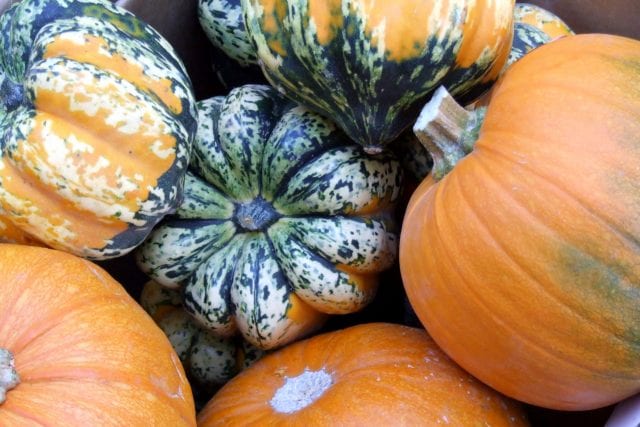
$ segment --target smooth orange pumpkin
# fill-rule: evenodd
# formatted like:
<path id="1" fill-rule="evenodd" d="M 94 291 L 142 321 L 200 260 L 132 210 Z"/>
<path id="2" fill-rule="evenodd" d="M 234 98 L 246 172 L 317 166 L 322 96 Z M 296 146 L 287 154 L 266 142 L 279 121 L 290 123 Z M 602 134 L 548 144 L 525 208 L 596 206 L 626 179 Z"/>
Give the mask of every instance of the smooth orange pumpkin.
<path id="1" fill-rule="evenodd" d="M 195 408 L 191 389 L 178 358 L 164 334 L 116 281 L 95 264 L 66 253 L 46 248 L 0 243 L 0 424 L 4 427 L 31 425 L 98 426 L 195 426 Z"/>
<path id="2" fill-rule="evenodd" d="M 466 373 L 443 354 L 423 329 L 387 323 L 369 323 L 323 334 L 295 343 L 262 358 L 230 381 L 213 397 L 198 415 L 198 425 L 202 427 L 246 425 L 285 425 L 300 426 L 335 425 L 344 426 L 405 425 L 409 426 L 447 424 L 458 426 L 474 425 L 508 426 L 520 426 L 528 424 L 520 405 L 495 392 Z"/>
<path id="3" fill-rule="evenodd" d="M 585 410 L 608 405 L 640 391 L 640 41 L 609 35 L 571 35 L 537 48 L 512 65 L 495 87 L 475 144 L 469 143 L 470 127 L 456 135 L 457 125 L 451 123 L 450 141 L 459 138 L 471 152 L 456 163 L 449 173 L 440 166 L 412 193 L 401 231 L 400 264 L 403 281 L 412 307 L 435 341 L 463 368 L 502 393 L 536 405 L 563 410 Z M 435 161 L 441 165 L 453 153 L 437 135 L 428 136 L 423 142 L 435 145 Z M 420 132 L 429 115 L 436 117 L 437 103 L 425 108 L 414 129 Z"/>

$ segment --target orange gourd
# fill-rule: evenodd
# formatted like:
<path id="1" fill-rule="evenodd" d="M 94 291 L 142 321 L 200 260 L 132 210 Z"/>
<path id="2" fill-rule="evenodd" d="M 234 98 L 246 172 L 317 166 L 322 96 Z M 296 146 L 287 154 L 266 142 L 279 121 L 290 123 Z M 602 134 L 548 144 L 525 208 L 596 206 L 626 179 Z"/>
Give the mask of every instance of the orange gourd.
<path id="1" fill-rule="evenodd" d="M 195 426 L 195 408 L 191 389 L 178 358 L 164 334 L 116 281 L 95 264 L 66 253 L 50 249 L 22 245 L 0 244 L 0 424 L 4 427 L 32 425 L 87 426 Z"/>
<path id="2" fill-rule="evenodd" d="M 540 406 L 566 410 L 585 410 L 608 405 L 640 391 L 640 41 L 610 35 L 596 34 L 564 37 L 533 50 L 509 68 L 495 88 L 474 142 L 472 120 L 476 115 L 459 108 L 445 131 L 438 135 L 437 120 L 427 123 L 445 110 L 456 111 L 440 93 L 423 112 L 414 128 L 432 148 L 436 166 L 411 197 L 401 231 L 400 266 L 409 301 L 423 324 L 445 352 L 470 373 L 506 395 Z M 448 173 L 444 164 L 455 157 L 455 146 L 461 157 Z"/>
<path id="3" fill-rule="evenodd" d="M 247 425 L 290 425 L 294 426 L 337 425 L 342 426 L 405 425 L 410 426 L 444 424 L 459 426 L 473 425 L 512 426 L 528 425 L 521 406 L 495 392 L 466 373 L 441 352 L 424 330 L 386 323 L 368 323 L 324 334 L 292 344 L 262 358 L 230 381 L 213 397 L 198 415 L 199 427 Z"/>

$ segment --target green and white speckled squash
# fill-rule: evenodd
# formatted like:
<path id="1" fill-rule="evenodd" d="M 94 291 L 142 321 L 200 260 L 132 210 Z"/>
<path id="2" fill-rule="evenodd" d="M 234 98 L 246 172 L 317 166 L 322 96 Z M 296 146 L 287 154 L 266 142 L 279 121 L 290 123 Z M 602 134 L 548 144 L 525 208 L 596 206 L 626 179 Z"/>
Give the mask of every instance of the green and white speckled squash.
<path id="1" fill-rule="evenodd" d="M 211 66 L 214 75 L 224 90 L 218 93 L 226 94 L 232 88 L 246 84 L 268 84 L 259 66 L 255 49 L 246 31 L 240 0 L 198 0 L 198 20 L 211 44 L 210 48 Z"/>
<path id="2" fill-rule="evenodd" d="M 215 390 L 225 383 L 243 369 L 249 366 L 263 355 L 265 352 L 255 347 L 238 337 L 227 338 L 219 337 L 206 330 L 193 319 L 190 314 L 185 311 L 182 305 L 182 294 L 178 291 L 167 288 L 151 280 L 144 284 L 140 297 L 140 304 L 165 333 L 179 357 L 190 380 L 207 390 Z"/>
<path id="3" fill-rule="evenodd" d="M 239 332 L 252 344 L 265 349 L 281 346 L 318 328 L 329 314 L 356 312 L 371 301 L 377 288 L 377 274 L 395 263 L 397 252 L 397 232 L 392 210 L 401 193 L 402 169 L 391 153 L 371 158 L 325 118 L 285 99 L 269 86 L 246 85 L 233 90 L 225 97 L 215 97 L 199 102 L 199 124 L 189 171 L 185 185 L 185 197 L 176 214 L 157 227 L 136 253 L 138 265 L 150 277 L 167 287 L 184 287 L 184 306 L 204 325 L 223 337 Z"/>
<path id="4" fill-rule="evenodd" d="M 438 85 L 444 85 L 454 94 L 461 95 L 493 81 L 506 60 L 511 45 L 514 0 L 408 0 L 386 1 L 360 0 L 241 0 L 247 31 L 257 50 L 257 57 L 268 80 L 287 96 L 332 119 L 355 141 L 364 146 L 368 153 L 378 153 L 414 121 L 420 109 Z"/>
<path id="5" fill-rule="evenodd" d="M 251 42 L 246 31 L 244 21 L 240 0 L 198 0 L 198 18 L 200 24 L 211 43 L 237 62 L 240 66 L 247 67 L 258 63 L 255 49 Z"/>
<path id="6" fill-rule="evenodd" d="M 183 65 L 170 45 L 157 32 L 127 11 L 102 0 L 24 0 L 13 5 L 0 17 L 0 209 L 5 218 L 28 234 L 52 247 L 97 260 L 122 255 L 137 246 L 164 215 L 175 210 L 181 191 L 192 141 L 196 131 L 195 101 L 191 84 Z"/>

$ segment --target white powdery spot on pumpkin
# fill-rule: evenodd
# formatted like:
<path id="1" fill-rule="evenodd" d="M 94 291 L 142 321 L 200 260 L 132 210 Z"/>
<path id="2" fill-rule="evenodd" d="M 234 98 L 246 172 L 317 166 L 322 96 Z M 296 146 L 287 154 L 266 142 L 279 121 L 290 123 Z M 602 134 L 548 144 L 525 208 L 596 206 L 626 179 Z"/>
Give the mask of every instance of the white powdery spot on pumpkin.
<path id="1" fill-rule="evenodd" d="M 300 375 L 286 379 L 284 384 L 276 392 L 269 403 L 276 412 L 290 414 L 305 408 L 314 402 L 324 394 L 333 384 L 333 377 L 323 369 L 316 371 L 312 371 L 306 370 Z"/>

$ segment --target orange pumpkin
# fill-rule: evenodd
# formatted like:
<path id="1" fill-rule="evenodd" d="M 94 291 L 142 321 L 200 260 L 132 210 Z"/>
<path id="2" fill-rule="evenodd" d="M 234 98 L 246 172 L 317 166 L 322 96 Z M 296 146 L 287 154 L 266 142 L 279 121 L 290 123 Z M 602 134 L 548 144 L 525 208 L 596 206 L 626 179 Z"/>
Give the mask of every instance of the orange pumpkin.
<path id="1" fill-rule="evenodd" d="M 66 253 L 46 248 L 0 243 L 0 424 L 7 427 L 28 425 L 101 426 L 105 425 L 138 426 L 195 426 L 195 409 L 192 393 L 178 358 L 164 334 L 116 281 L 95 264 Z"/>
<path id="2" fill-rule="evenodd" d="M 198 415 L 199 427 L 247 425 L 362 425 L 433 425 L 440 423 L 459 426 L 472 425 L 513 426 L 528 425 L 521 407 L 473 378 L 456 365 L 437 347 L 424 330 L 386 323 L 368 323 L 324 334 L 292 344 L 262 358 L 230 381 L 213 397 Z"/>
<path id="3" fill-rule="evenodd" d="M 406 211 L 401 233 L 400 266 L 409 301 L 428 331 L 447 354 L 473 375 L 504 394 L 535 405 L 564 410 L 585 410 L 605 406 L 640 391 L 640 140 L 640 41 L 609 35 L 571 35 L 535 49 L 510 67 L 495 87 L 476 141 L 471 140 L 473 115 L 460 108 L 456 114 L 439 117 L 442 110 L 456 111 L 440 92 L 423 111 L 414 128 L 432 150 L 437 166 L 413 194 Z M 447 116 L 451 132 L 431 132 Z M 451 159 L 458 139 L 459 149 L 460 160 Z M 443 165 L 447 159 L 456 164 L 449 173 Z"/>

